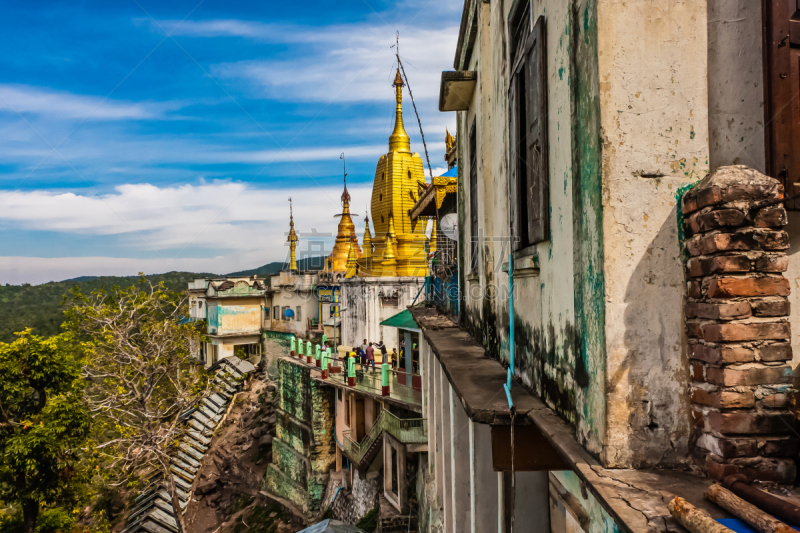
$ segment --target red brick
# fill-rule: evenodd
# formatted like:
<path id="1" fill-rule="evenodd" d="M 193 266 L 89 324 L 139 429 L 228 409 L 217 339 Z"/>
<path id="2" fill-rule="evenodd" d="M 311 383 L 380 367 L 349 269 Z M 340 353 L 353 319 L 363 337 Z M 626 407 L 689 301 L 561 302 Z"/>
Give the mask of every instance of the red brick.
<path id="1" fill-rule="evenodd" d="M 717 256 L 709 258 L 691 258 L 687 263 L 687 270 L 690 277 L 696 277 L 705 276 L 716 273 L 742 273 L 750 271 L 751 266 L 750 259 L 744 255 L 727 255 L 725 256 Z"/>
<path id="2" fill-rule="evenodd" d="M 757 272 L 766 272 L 770 273 L 775 272 L 784 272 L 788 270 L 789 259 L 787 255 L 783 254 L 768 254 L 760 257 L 755 261 L 753 270 Z"/>
<path id="3" fill-rule="evenodd" d="M 789 248 L 789 241 L 788 232 L 781 230 L 777 231 L 758 229 L 751 233 L 761 249 L 766 250 L 785 250 Z"/>
<path id="4" fill-rule="evenodd" d="M 693 359 L 704 361 L 710 363 L 717 363 L 720 359 L 720 352 L 717 348 L 701 343 L 689 344 L 689 357 Z"/>
<path id="5" fill-rule="evenodd" d="M 759 401 L 760 405 L 765 408 L 778 409 L 788 407 L 790 402 L 790 398 L 788 394 L 781 393 L 777 393 L 766 396 Z"/>
<path id="6" fill-rule="evenodd" d="M 769 362 L 792 360 L 792 349 L 790 344 L 782 344 L 776 344 L 762 345 L 758 350 L 759 359 Z"/>
<path id="7" fill-rule="evenodd" d="M 759 246 L 755 239 L 751 234 L 743 233 L 719 233 L 717 234 L 696 236 L 686 242 L 687 250 L 691 256 L 706 255 L 724 251 L 747 251 L 755 249 Z"/>
<path id="8" fill-rule="evenodd" d="M 754 314 L 757 316 L 770 317 L 785 316 L 789 316 L 790 312 L 790 305 L 788 299 L 782 298 L 764 298 L 766 299 L 754 300 L 750 300 L 750 305 Z"/>
<path id="9" fill-rule="evenodd" d="M 702 318 L 718 320 L 729 320 L 750 317 L 751 313 L 750 305 L 746 302 L 718 303 L 688 302 L 686 305 L 686 316 L 692 318 Z"/>
<path id="10" fill-rule="evenodd" d="M 755 438 L 729 437 L 717 437 L 709 435 L 702 435 L 698 441 L 698 445 L 712 453 L 720 456 L 724 458 L 743 457 L 751 457 L 758 454 L 758 443 Z"/>
<path id="11" fill-rule="evenodd" d="M 758 438 L 759 454 L 766 456 L 779 457 L 796 457 L 798 453 L 798 439 L 793 435 L 786 437 L 764 438 Z"/>
<path id="12" fill-rule="evenodd" d="M 755 357 L 756 353 L 753 349 L 740 346 L 727 346 L 725 345 L 711 346 L 702 343 L 690 344 L 689 357 L 693 359 L 704 361 L 710 363 L 745 363 L 755 361 Z"/>
<path id="13" fill-rule="evenodd" d="M 756 214 L 754 218 L 754 227 L 781 227 L 788 224 L 788 218 L 786 210 L 783 205 L 773 205 L 760 209 Z"/>
<path id="14" fill-rule="evenodd" d="M 781 384 L 792 382 L 792 371 L 789 365 L 773 366 L 754 365 L 756 366 L 738 367 L 709 367 L 706 371 L 706 380 L 710 383 L 721 385 L 728 387 L 739 386 Z"/>
<path id="15" fill-rule="evenodd" d="M 706 420 L 711 430 L 724 434 L 783 434 L 792 430 L 794 426 L 793 416 L 789 412 L 761 413 L 753 411 L 731 412 L 724 412 L 713 411 L 707 414 Z"/>
<path id="16" fill-rule="evenodd" d="M 708 289 L 708 298 L 750 297 L 773 296 L 788 296 L 790 292 L 790 287 L 788 279 L 781 276 L 768 276 L 770 277 L 752 278 L 720 278 L 711 280 Z"/>
<path id="17" fill-rule="evenodd" d="M 747 220 L 745 214 L 741 211 L 734 209 L 718 209 L 694 214 L 687 220 L 692 233 L 701 233 L 706 232 L 723 227 L 735 227 L 742 226 Z"/>
<path id="18" fill-rule="evenodd" d="M 687 336 L 690 338 L 702 338 L 702 332 L 699 323 L 692 321 L 686 322 L 687 330 Z"/>
<path id="19" fill-rule="evenodd" d="M 691 364 L 690 367 L 693 380 L 699 382 L 705 382 L 704 371 L 704 366 L 700 364 Z"/>
<path id="20" fill-rule="evenodd" d="M 730 475 L 742 474 L 750 481 L 756 480 L 773 482 L 781 484 L 793 484 L 796 476 L 796 467 L 794 461 L 790 459 L 764 458 L 765 457 L 732 459 L 726 463 L 722 458 L 718 459 L 709 454 L 705 465 L 708 475 L 713 478 L 720 480 Z"/>
<path id="21" fill-rule="evenodd" d="M 703 339 L 708 342 L 733 342 L 763 340 L 780 340 L 790 338 L 790 327 L 788 322 L 762 322 L 749 324 L 739 323 L 705 324 L 701 328 Z"/>
<path id="22" fill-rule="evenodd" d="M 688 198 L 684 196 L 683 203 L 683 212 L 685 216 L 697 210 L 698 209 L 697 200 L 693 197 Z"/>
<path id="23" fill-rule="evenodd" d="M 754 170 L 743 166 L 728 166 L 719 168 L 685 195 L 690 199 L 695 199 L 698 208 L 730 202 L 746 202 L 753 204 L 760 201 L 782 199 L 784 192 L 783 187 L 778 180 L 761 174 Z"/>
<path id="24" fill-rule="evenodd" d="M 702 298 L 702 287 L 701 282 L 697 281 L 689 281 L 687 284 L 687 293 L 690 298 Z"/>
<path id="25" fill-rule="evenodd" d="M 725 345 L 719 347 L 720 355 L 720 361 L 723 363 L 742 363 L 755 361 L 755 350 L 741 346 L 723 346 Z"/>
<path id="26" fill-rule="evenodd" d="M 699 235 L 686 242 L 687 250 L 691 256 L 708 255 L 721 252 L 763 250 L 786 250 L 789 246 L 788 234 L 782 230 L 772 230 L 747 228 L 734 233 L 719 233 L 707 235 Z"/>
<path id="27" fill-rule="evenodd" d="M 755 397 L 752 391 L 743 392 L 727 391 L 708 391 L 698 388 L 693 388 L 691 396 L 691 402 L 699 404 L 724 409 L 747 408 L 751 408 L 755 406 Z"/>

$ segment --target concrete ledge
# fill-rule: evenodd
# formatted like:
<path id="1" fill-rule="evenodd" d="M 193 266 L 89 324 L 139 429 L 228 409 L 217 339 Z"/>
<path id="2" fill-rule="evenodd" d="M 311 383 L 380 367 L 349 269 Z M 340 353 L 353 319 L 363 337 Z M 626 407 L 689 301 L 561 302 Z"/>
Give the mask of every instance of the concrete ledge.
<path id="1" fill-rule="evenodd" d="M 512 416 L 503 387 L 507 374 L 506 369 L 497 361 L 487 357 L 484 348 L 480 345 L 467 333 L 459 329 L 453 322 L 433 308 L 409 308 L 413 316 L 459 398 L 467 414 L 474 422 L 488 424 L 510 424 Z M 512 388 L 512 396 L 515 406 L 515 423 L 521 424 L 533 423 L 525 414 L 542 404 L 516 382 Z"/>
<path id="2" fill-rule="evenodd" d="M 713 481 L 689 471 L 659 470 L 607 469 L 578 443 L 571 427 L 536 397 L 527 392 L 521 385 L 515 383 L 512 397 L 517 408 L 515 424 L 535 424 L 581 480 L 588 490 L 623 531 L 632 533 L 647 532 L 678 532 L 685 531 L 670 515 L 666 505 L 675 496 L 681 496 L 694 505 L 707 511 L 715 518 L 731 518 L 729 514 L 704 498 L 703 493 Z M 506 370 L 498 361 L 486 357 L 484 349 L 465 332 L 460 330 L 449 318 L 435 309 L 418 307 L 410 309 L 465 410 L 473 421 L 495 425 L 511 423 L 511 415 L 502 386 L 506 378 Z"/>

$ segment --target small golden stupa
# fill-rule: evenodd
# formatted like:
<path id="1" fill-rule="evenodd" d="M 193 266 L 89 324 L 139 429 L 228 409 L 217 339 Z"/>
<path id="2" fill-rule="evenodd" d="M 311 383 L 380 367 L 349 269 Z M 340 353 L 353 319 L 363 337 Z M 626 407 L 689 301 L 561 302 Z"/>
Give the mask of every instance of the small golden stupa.
<path id="1" fill-rule="evenodd" d="M 346 179 L 345 175 L 344 189 L 341 199 L 343 210 L 341 214 L 334 216 L 341 217 L 338 227 L 337 237 L 331 254 L 326 261 L 326 270 L 332 272 L 337 272 L 346 271 L 351 248 L 356 259 L 360 258 L 362 254 L 355 231 L 355 226 L 352 219 L 349 206 L 351 198 L 347 190 Z"/>
<path id="2" fill-rule="evenodd" d="M 296 258 L 296 249 L 297 243 L 299 239 L 295 231 L 293 219 L 292 201 L 290 196 L 289 200 L 290 206 L 290 231 L 287 240 L 290 246 L 290 257 L 289 270 L 293 272 L 297 272 L 298 270 Z"/>

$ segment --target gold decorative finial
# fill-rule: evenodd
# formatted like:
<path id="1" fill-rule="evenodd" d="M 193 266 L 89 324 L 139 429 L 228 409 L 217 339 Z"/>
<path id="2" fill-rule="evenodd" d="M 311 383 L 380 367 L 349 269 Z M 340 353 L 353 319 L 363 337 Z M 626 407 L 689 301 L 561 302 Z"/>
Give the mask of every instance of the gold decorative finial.
<path id="1" fill-rule="evenodd" d="M 296 271 L 298 270 L 296 258 L 296 248 L 298 237 L 294 228 L 293 215 L 292 200 L 289 196 L 290 210 L 290 231 L 287 240 L 290 244 L 290 260 L 289 271 Z"/>
<path id="2" fill-rule="evenodd" d="M 357 215 L 351 215 L 349 205 L 351 198 L 346 186 L 346 179 L 347 173 L 344 171 L 344 189 L 341 198 L 343 208 L 342 212 L 334 217 L 341 217 L 338 227 L 338 231 L 334 246 L 329 259 L 330 271 L 345 271 L 348 269 L 350 253 L 354 253 L 356 259 L 362 256 L 352 217 Z M 342 153 L 339 158 L 344 160 L 344 153 Z"/>
<path id="3" fill-rule="evenodd" d="M 369 226 L 369 222 L 368 213 L 365 217 L 365 223 L 366 223 L 363 240 L 363 257 L 367 259 L 371 258 L 372 254 L 372 241 L 371 234 Z"/>
<path id="4" fill-rule="evenodd" d="M 446 137 L 445 139 L 446 149 L 452 149 L 455 145 L 455 138 L 450 134 L 449 129 L 446 128 Z"/>
<path id="5" fill-rule="evenodd" d="M 394 130 L 390 137 L 389 144 L 390 152 L 410 152 L 410 139 L 404 128 L 402 108 L 402 89 L 404 83 L 398 67 L 395 80 L 393 84 L 396 90 L 396 118 Z"/>

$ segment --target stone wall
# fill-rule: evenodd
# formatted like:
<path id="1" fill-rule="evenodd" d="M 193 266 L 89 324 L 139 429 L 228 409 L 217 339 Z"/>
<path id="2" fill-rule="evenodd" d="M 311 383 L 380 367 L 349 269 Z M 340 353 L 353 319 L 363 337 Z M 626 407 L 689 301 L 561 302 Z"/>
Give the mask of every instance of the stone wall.
<path id="1" fill-rule="evenodd" d="M 335 446 L 333 437 L 335 389 L 310 378 L 309 368 L 286 359 L 278 359 L 278 391 L 276 407 L 276 435 L 273 441 L 272 463 L 267 470 L 265 480 L 265 489 L 290 501 L 296 505 L 311 518 L 320 513 L 331 468 L 335 461 Z"/>
<path id="2" fill-rule="evenodd" d="M 794 419 L 789 410 L 792 388 L 790 329 L 789 283 L 783 274 L 788 265 L 788 234 L 782 229 L 788 221 L 783 204 L 773 202 L 784 197 L 783 187 L 779 182 L 745 166 L 720 167 L 687 193 L 683 199 L 683 215 L 686 234 L 691 236 L 686 242 L 687 297 L 685 309 L 691 371 L 691 398 L 696 440 L 693 451 L 695 459 L 714 479 L 739 472 L 753 479 L 790 483 L 794 481 L 798 439 L 794 430 Z"/>

